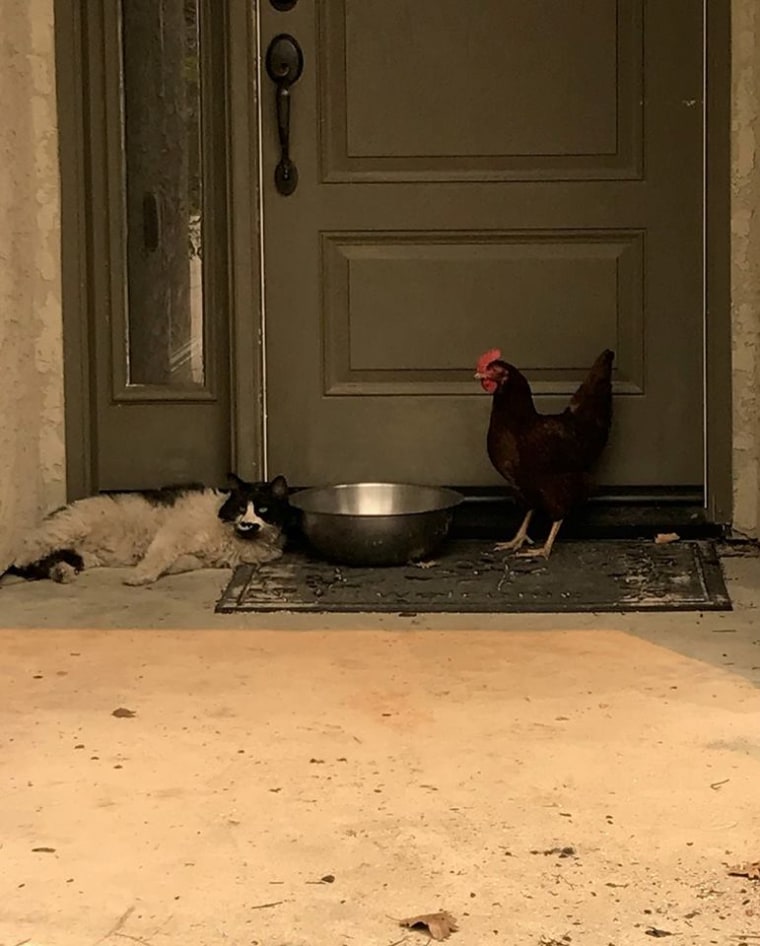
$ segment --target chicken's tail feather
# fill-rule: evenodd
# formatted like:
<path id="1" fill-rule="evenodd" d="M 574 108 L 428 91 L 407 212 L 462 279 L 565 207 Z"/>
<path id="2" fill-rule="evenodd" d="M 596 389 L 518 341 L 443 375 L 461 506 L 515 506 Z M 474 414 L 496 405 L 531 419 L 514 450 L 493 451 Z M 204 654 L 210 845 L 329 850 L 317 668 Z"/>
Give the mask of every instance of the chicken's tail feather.
<path id="1" fill-rule="evenodd" d="M 574 418 L 576 432 L 585 446 L 588 461 L 593 463 L 607 442 L 612 420 L 612 387 L 611 378 L 614 355 L 612 351 L 607 349 L 599 355 L 585 380 L 574 394 L 569 406 L 569 411 Z"/>
<path id="2" fill-rule="evenodd" d="M 589 401 L 597 403 L 611 400 L 611 377 L 614 354 L 610 349 L 605 349 L 597 358 L 584 381 L 574 394 L 569 405 L 572 412 L 579 413 Z"/>

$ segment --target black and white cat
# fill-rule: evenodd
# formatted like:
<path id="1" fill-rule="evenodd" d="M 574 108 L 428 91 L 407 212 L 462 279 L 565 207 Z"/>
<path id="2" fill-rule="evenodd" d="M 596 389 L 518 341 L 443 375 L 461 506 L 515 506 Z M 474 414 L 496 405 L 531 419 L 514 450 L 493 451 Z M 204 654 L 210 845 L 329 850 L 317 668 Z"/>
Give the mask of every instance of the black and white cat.
<path id="1" fill-rule="evenodd" d="M 259 565 L 281 557 L 293 511 L 289 504 L 287 481 L 280 475 L 270 482 L 250 483 L 230 474 L 231 489 L 221 490 L 199 486 L 173 487 L 139 493 L 113 493 L 82 499 L 53 512 L 26 539 L 6 574 L 32 580 L 49 578 L 58 582 L 70 582 L 81 570 L 99 567 L 135 566 L 124 582 L 129 585 L 148 585 L 163 576 L 207 568 L 233 568 L 242 563 Z"/>

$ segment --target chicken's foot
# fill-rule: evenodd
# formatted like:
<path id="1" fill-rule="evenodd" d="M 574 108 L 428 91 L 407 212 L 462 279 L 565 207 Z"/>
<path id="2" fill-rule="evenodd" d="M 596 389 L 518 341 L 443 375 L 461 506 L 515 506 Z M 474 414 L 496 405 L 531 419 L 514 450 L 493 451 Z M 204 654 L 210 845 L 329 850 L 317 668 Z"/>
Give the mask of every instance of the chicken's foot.
<path id="1" fill-rule="evenodd" d="M 562 524 L 563 520 L 558 520 L 553 522 L 549 535 L 545 543 L 542 547 L 534 549 L 523 549 L 517 552 L 518 557 L 525 558 L 541 558 L 548 559 L 557 535 Z"/>
<path id="2" fill-rule="evenodd" d="M 516 551 L 522 548 L 526 544 L 533 544 L 533 540 L 527 535 L 527 530 L 533 514 L 533 510 L 528 510 L 519 529 L 513 538 L 506 542 L 499 543 L 494 546 L 494 551 Z"/>

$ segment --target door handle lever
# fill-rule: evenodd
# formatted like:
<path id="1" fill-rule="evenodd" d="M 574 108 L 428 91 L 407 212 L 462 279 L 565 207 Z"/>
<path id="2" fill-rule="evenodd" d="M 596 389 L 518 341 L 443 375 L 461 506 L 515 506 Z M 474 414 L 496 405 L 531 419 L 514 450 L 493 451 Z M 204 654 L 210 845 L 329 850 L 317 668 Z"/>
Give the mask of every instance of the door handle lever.
<path id="1" fill-rule="evenodd" d="M 298 181 L 298 173 L 297 168 L 290 155 L 291 88 L 302 74 L 304 61 L 302 51 L 297 41 L 289 34 L 279 34 L 270 42 L 266 55 L 266 71 L 276 86 L 275 95 L 276 114 L 280 151 L 280 158 L 274 173 L 275 185 L 279 193 L 288 197 L 295 191 Z"/>

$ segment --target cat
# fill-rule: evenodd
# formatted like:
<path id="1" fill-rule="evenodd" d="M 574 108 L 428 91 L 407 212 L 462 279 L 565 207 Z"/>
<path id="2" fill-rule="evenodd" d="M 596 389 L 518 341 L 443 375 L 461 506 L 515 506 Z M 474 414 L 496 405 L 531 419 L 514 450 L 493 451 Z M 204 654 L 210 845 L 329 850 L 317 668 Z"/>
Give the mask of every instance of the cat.
<path id="1" fill-rule="evenodd" d="M 82 570 L 100 567 L 135 566 L 123 583 L 134 586 L 152 584 L 164 575 L 177 574 L 203 568 L 233 568 L 242 563 L 260 565 L 281 557 L 294 514 L 288 500 L 288 484 L 282 475 L 269 482 L 249 483 L 230 473 L 230 489 L 222 490 L 196 485 L 126 493 L 105 494 L 78 500 L 53 512 L 26 537 L 17 556 L 5 573 L 29 580 L 51 579 L 57 582 L 71 582 Z"/>

